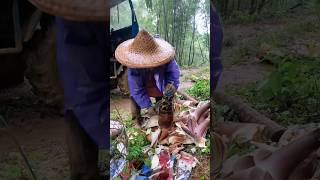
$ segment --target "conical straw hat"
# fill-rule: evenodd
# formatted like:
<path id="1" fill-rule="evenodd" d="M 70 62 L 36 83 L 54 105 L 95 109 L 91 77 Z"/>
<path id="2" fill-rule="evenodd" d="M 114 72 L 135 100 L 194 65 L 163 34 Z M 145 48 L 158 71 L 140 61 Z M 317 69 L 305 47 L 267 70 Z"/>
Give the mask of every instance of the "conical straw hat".
<path id="1" fill-rule="evenodd" d="M 107 5 L 107 1 L 109 0 L 29 0 L 32 4 L 41 10 L 49 14 L 62 17 L 66 19 L 80 21 L 107 21 L 107 15 L 109 15 Z"/>
<path id="2" fill-rule="evenodd" d="M 159 66 L 167 63 L 173 59 L 175 55 L 175 51 L 173 47 L 169 43 L 164 40 L 160 38 L 153 38 L 146 30 L 141 30 L 134 39 L 132 39 L 125 41 L 118 46 L 115 52 L 115 56 L 118 61 L 122 64 L 128 67 L 133 68 L 150 68 Z"/>

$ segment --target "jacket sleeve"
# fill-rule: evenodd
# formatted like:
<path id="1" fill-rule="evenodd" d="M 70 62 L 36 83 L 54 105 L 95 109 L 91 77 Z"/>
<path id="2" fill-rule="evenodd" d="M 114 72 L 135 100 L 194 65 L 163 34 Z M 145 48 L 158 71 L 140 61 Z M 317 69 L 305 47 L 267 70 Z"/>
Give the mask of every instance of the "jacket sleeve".
<path id="1" fill-rule="evenodd" d="M 179 86 L 179 84 L 180 70 L 178 65 L 175 59 L 171 61 L 167 64 L 166 72 L 165 85 L 171 82 L 173 82 L 176 89 L 177 90 Z"/>
<path id="2" fill-rule="evenodd" d="M 145 85 L 143 82 L 143 78 L 141 72 L 139 72 L 139 70 L 128 68 L 128 80 L 130 93 L 133 98 L 139 106 L 142 109 L 151 107 L 152 105 L 151 101 L 149 96 Z"/>

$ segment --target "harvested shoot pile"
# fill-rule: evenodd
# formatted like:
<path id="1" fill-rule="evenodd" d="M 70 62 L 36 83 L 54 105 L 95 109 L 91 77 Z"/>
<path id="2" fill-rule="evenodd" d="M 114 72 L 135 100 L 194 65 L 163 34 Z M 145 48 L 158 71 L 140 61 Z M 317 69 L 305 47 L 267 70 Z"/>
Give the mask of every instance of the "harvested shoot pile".
<path id="1" fill-rule="evenodd" d="M 194 146 L 194 148 L 206 148 L 206 141 L 205 137 L 209 127 L 210 121 L 210 102 L 198 102 L 183 100 L 175 100 L 173 91 L 171 91 L 169 86 L 163 98 L 159 104 L 159 114 L 151 117 L 144 117 L 145 121 L 142 125 L 141 129 L 132 128 L 132 125 L 125 124 L 115 121 L 111 122 L 111 136 L 115 138 L 112 141 L 111 159 L 110 178 L 115 179 L 188 179 L 191 175 L 192 170 L 197 164 L 201 163 L 196 159 L 194 154 L 186 150 L 186 146 Z"/>
<path id="2" fill-rule="evenodd" d="M 320 156 L 320 125 L 311 123 L 304 125 L 298 125 L 286 127 L 282 127 L 273 121 L 261 115 L 257 115 L 257 112 L 248 105 L 233 97 L 226 97 L 222 94 L 215 94 L 215 100 L 222 104 L 226 104 L 233 108 L 239 115 L 239 122 L 234 122 L 230 121 L 226 122 L 217 121 L 213 118 L 215 122 L 213 137 L 214 142 L 213 146 L 214 152 L 214 179 L 234 180 L 239 179 L 246 179 L 251 180 L 255 179 L 272 180 L 284 180 L 288 179 L 292 180 L 315 179 L 320 179 L 320 166 L 319 162 Z"/>

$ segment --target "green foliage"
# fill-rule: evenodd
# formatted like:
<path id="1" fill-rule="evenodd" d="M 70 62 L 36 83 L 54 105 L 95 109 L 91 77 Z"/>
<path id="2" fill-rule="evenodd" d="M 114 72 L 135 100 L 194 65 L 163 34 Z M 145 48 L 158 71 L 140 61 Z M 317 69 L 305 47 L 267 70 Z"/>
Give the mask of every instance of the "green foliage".
<path id="1" fill-rule="evenodd" d="M 147 8 L 152 9 L 152 0 L 145 0 L 146 6 Z"/>
<path id="2" fill-rule="evenodd" d="M 228 22 L 229 23 L 235 23 L 233 24 L 240 23 L 252 23 L 257 21 L 258 19 L 259 21 L 259 17 L 256 13 L 254 14 L 250 14 L 246 12 L 236 11 L 234 13 Z"/>
<path id="3" fill-rule="evenodd" d="M 210 97 L 210 80 L 200 79 L 195 82 L 195 83 L 191 88 L 187 90 L 187 94 L 188 93 L 194 97 L 199 100 L 208 100 Z"/>
<path id="4" fill-rule="evenodd" d="M 319 22 L 320 20 L 320 0 L 314 0 L 314 9 L 318 17 Z"/>
<path id="5" fill-rule="evenodd" d="M 22 177 L 22 171 L 20 167 L 15 165 L 4 165 L 5 175 L 4 175 L 6 179 L 18 179 Z"/>
<path id="6" fill-rule="evenodd" d="M 230 0 L 228 1 L 217 1 L 216 5 L 217 9 L 224 19 L 232 23 L 237 22 L 243 23 L 252 22 L 258 20 L 262 17 L 266 18 L 271 17 L 276 17 L 286 12 L 299 8 L 308 8 L 311 6 L 312 9 L 317 6 L 318 0 L 303 0 L 305 1 L 297 0 L 288 0 L 284 1 L 274 0 Z M 317 8 L 314 9 L 317 10 Z"/>
<path id="7" fill-rule="evenodd" d="M 255 146 L 249 143 L 240 143 L 236 141 L 233 141 L 228 149 L 226 154 L 227 158 L 228 158 L 234 155 L 238 155 L 240 156 L 246 154 L 255 150 L 256 149 Z"/>
<path id="8" fill-rule="evenodd" d="M 132 25 L 131 14 L 130 6 L 128 1 L 125 1 L 110 9 L 110 28 L 116 30 Z"/>
<path id="9" fill-rule="evenodd" d="M 303 36 L 305 33 L 312 32 L 318 32 L 320 27 L 319 23 L 317 23 L 314 21 L 304 21 L 306 22 L 302 22 L 290 25 L 287 28 L 287 33 L 292 34 L 299 34 L 303 33 Z"/>
<path id="10" fill-rule="evenodd" d="M 149 145 L 149 142 L 147 141 L 145 133 L 140 129 L 139 129 L 132 127 L 133 125 L 133 121 L 131 120 L 127 120 L 125 123 L 127 133 L 129 137 L 127 149 L 128 149 L 128 153 L 127 160 L 130 161 L 134 160 L 147 161 L 145 160 L 146 158 L 143 152 L 143 147 Z"/>
<path id="11" fill-rule="evenodd" d="M 205 180 L 208 179 L 204 176 L 201 176 L 200 179 L 201 180 Z"/>
<path id="12" fill-rule="evenodd" d="M 197 65 L 207 63 L 209 62 L 209 54 L 208 50 L 209 46 L 209 29 L 208 25 L 209 21 L 209 0 L 199 1 L 194 0 L 190 1 L 170 1 L 158 0 L 152 1 L 152 8 L 149 1 L 144 2 L 135 0 L 134 2 L 140 27 L 146 29 L 150 32 L 160 34 L 160 36 L 172 44 L 176 49 L 176 58 L 179 65 L 187 65 L 189 66 L 195 64 Z M 202 14 L 201 20 L 205 25 L 197 24 L 197 26 L 205 26 L 201 29 L 207 29 L 207 32 L 203 33 L 198 31 L 200 27 L 196 27 L 194 35 L 193 34 L 194 16 Z M 149 12 L 145 10 L 149 8 Z"/>
<path id="13" fill-rule="evenodd" d="M 100 172 L 105 172 L 106 174 L 110 174 L 110 151 L 106 149 L 103 149 L 99 150 L 98 158 L 99 157 L 98 165 Z M 59 179 L 63 180 L 61 179 L 67 179 L 66 177 L 64 178 L 62 177 Z M 65 169 L 65 171 L 68 171 L 68 169 Z M 64 176 L 66 175 L 65 173 Z M 61 177 L 62 175 L 63 175 L 62 173 Z"/>
<path id="14" fill-rule="evenodd" d="M 308 57 L 291 54 L 287 54 L 285 55 L 269 55 L 268 58 L 274 58 L 269 62 L 273 62 L 277 68 L 264 80 L 258 83 L 251 84 L 237 90 L 237 93 L 247 98 L 250 103 L 254 104 L 256 108 L 266 111 L 272 118 L 286 124 L 291 124 L 304 123 L 310 121 L 317 121 L 318 111 L 318 107 L 320 107 L 320 69 L 318 68 L 320 65 L 320 58 Z"/>
<path id="15" fill-rule="evenodd" d="M 8 153 L 1 153 L 0 156 L 0 177 L 4 179 L 10 180 L 23 179 L 32 179 L 31 175 L 27 168 L 25 166 L 23 159 L 19 153 L 17 152 L 12 152 Z M 31 163 L 33 163 L 32 160 Z"/>
<path id="16" fill-rule="evenodd" d="M 145 29 L 153 34 L 160 34 L 160 36 L 172 44 L 176 49 L 176 59 L 179 65 L 201 65 L 209 63 L 209 22 L 210 18 L 209 11 L 209 0 L 200 0 L 202 1 L 192 0 L 188 1 L 182 0 L 177 1 L 173 0 L 168 1 L 164 0 L 147 0 L 143 1 L 139 0 L 133 0 L 133 3 L 140 29 Z M 111 9 L 110 26 L 112 28 L 117 29 L 125 27 L 131 24 L 131 13 L 128 1 L 124 1 L 124 2 Z M 193 20 L 197 18 L 197 22 Z"/>
<path id="17" fill-rule="evenodd" d="M 210 137 L 208 133 L 208 138 L 206 138 L 206 147 L 201 149 L 200 152 L 200 154 L 205 155 L 210 155 L 210 151 L 211 153 L 210 148 Z"/>
<path id="18" fill-rule="evenodd" d="M 187 145 L 185 145 L 185 151 L 189 153 L 194 154 L 205 156 L 210 156 L 210 137 L 209 132 L 206 137 L 206 144 L 205 142 L 206 147 L 202 148 L 204 147 L 198 147 L 193 144 Z M 196 150 L 194 151 L 196 152 L 192 152 L 192 149 Z"/>
<path id="19" fill-rule="evenodd" d="M 290 107 L 293 104 L 303 101 L 307 98 L 313 98 L 318 96 L 320 91 L 320 82 L 318 79 L 320 72 L 318 68 L 320 64 L 319 60 L 303 57 L 299 57 L 285 56 L 279 58 L 284 59 L 277 65 L 278 67 L 275 71 L 271 73 L 269 77 L 259 84 L 257 88 L 259 95 L 266 100 L 272 100 L 277 101 L 278 105 L 283 106 L 286 108 Z"/>
<path id="20" fill-rule="evenodd" d="M 44 153 L 36 151 L 34 151 L 29 154 L 28 155 L 29 159 L 32 161 L 43 161 L 47 159 L 47 157 Z"/>
<path id="21" fill-rule="evenodd" d="M 146 137 L 146 134 L 140 129 L 138 129 L 134 127 L 134 122 L 130 119 L 132 118 L 127 118 L 129 119 L 124 120 L 125 130 L 128 137 L 128 144 L 126 144 L 126 149 L 127 147 L 128 154 L 126 158 L 129 161 L 135 160 L 140 161 L 146 163 L 150 163 L 147 156 L 146 157 L 142 149 L 146 146 L 150 144 L 149 143 Z M 113 156 L 122 156 L 122 153 L 118 151 L 117 147 L 118 141 L 114 140 L 110 140 L 110 141 L 112 145 L 113 152 Z"/>
<path id="22" fill-rule="evenodd" d="M 237 122 L 239 121 L 239 117 L 237 113 L 228 106 L 226 105 L 221 105 L 215 104 L 213 110 L 214 111 L 214 115 L 216 122 L 221 122 L 232 121 Z"/>

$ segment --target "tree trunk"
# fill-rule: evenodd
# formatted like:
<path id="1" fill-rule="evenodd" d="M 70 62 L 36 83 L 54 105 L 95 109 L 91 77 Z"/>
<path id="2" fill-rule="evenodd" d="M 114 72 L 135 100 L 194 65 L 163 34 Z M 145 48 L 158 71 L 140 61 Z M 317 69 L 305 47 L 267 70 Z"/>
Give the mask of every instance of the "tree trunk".
<path id="1" fill-rule="evenodd" d="M 250 7 L 249 15 L 250 14 L 254 14 L 255 10 L 255 0 L 251 0 Z"/>
<path id="2" fill-rule="evenodd" d="M 233 14 L 235 7 L 235 0 L 232 1 L 232 7 L 230 11 L 232 15 Z"/>
<path id="3" fill-rule="evenodd" d="M 266 0 L 261 0 L 261 1 L 258 7 L 258 13 L 261 13 L 261 11 L 265 5 L 266 4 Z"/>
<path id="4" fill-rule="evenodd" d="M 160 30 L 161 31 L 160 23 L 161 25 L 160 20 L 160 12 L 161 14 L 160 7 L 157 11 L 157 29 L 156 27 L 157 34 L 161 34 Z"/>
<path id="5" fill-rule="evenodd" d="M 175 47 L 175 38 L 174 40 L 175 36 L 175 25 L 176 21 L 175 23 L 176 17 L 175 18 L 176 14 L 176 0 L 174 0 L 173 3 L 173 8 L 174 6 L 173 11 L 173 18 L 172 22 L 173 20 L 172 27 L 172 37 L 171 42 Z"/>
<path id="6" fill-rule="evenodd" d="M 225 17 L 228 17 L 229 14 L 228 9 L 229 4 L 229 0 L 225 0 L 225 5 L 224 9 L 225 7 L 224 11 L 225 13 Z"/>
<path id="7" fill-rule="evenodd" d="M 165 36 L 165 40 L 169 41 L 168 40 L 168 28 L 167 17 L 167 13 L 166 12 L 164 0 L 162 0 L 163 12 L 164 17 L 165 31 L 164 29 Z"/>
<path id="8" fill-rule="evenodd" d="M 183 60 L 184 56 L 183 57 L 184 53 L 183 55 L 184 50 L 185 40 L 186 34 L 187 30 L 186 32 L 187 26 L 187 21 L 188 19 L 186 15 L 185 26 L 183 27 L 185 27 L 182 33 L 183 33 L 182 43 L 181 50 L 181 57 Z"/>
<path id="9" fill-rule="evenodd" d="M 194 43 L 195 29 L 195 22 L 196 8 L 195 11 L 193 21 L 193 27 L 192 38 L 189 50 L 189 54 L 188 65 L 189 67 L 192 63 L 193 59 L 193 56 L 191 59 L 191 52 L 192 46 L 194 50 Z"/>
<path id="10" fill-rule="evenodd" d="M 207 60 L 208 62 L 208 59 L 204 57 L 202 47 L 201 49 L 201 45 L 198 38 L 197 39 L 197 40 L 199 47 L 201 55 L 203 61 L 202 64 L 204 64 Z"/>

